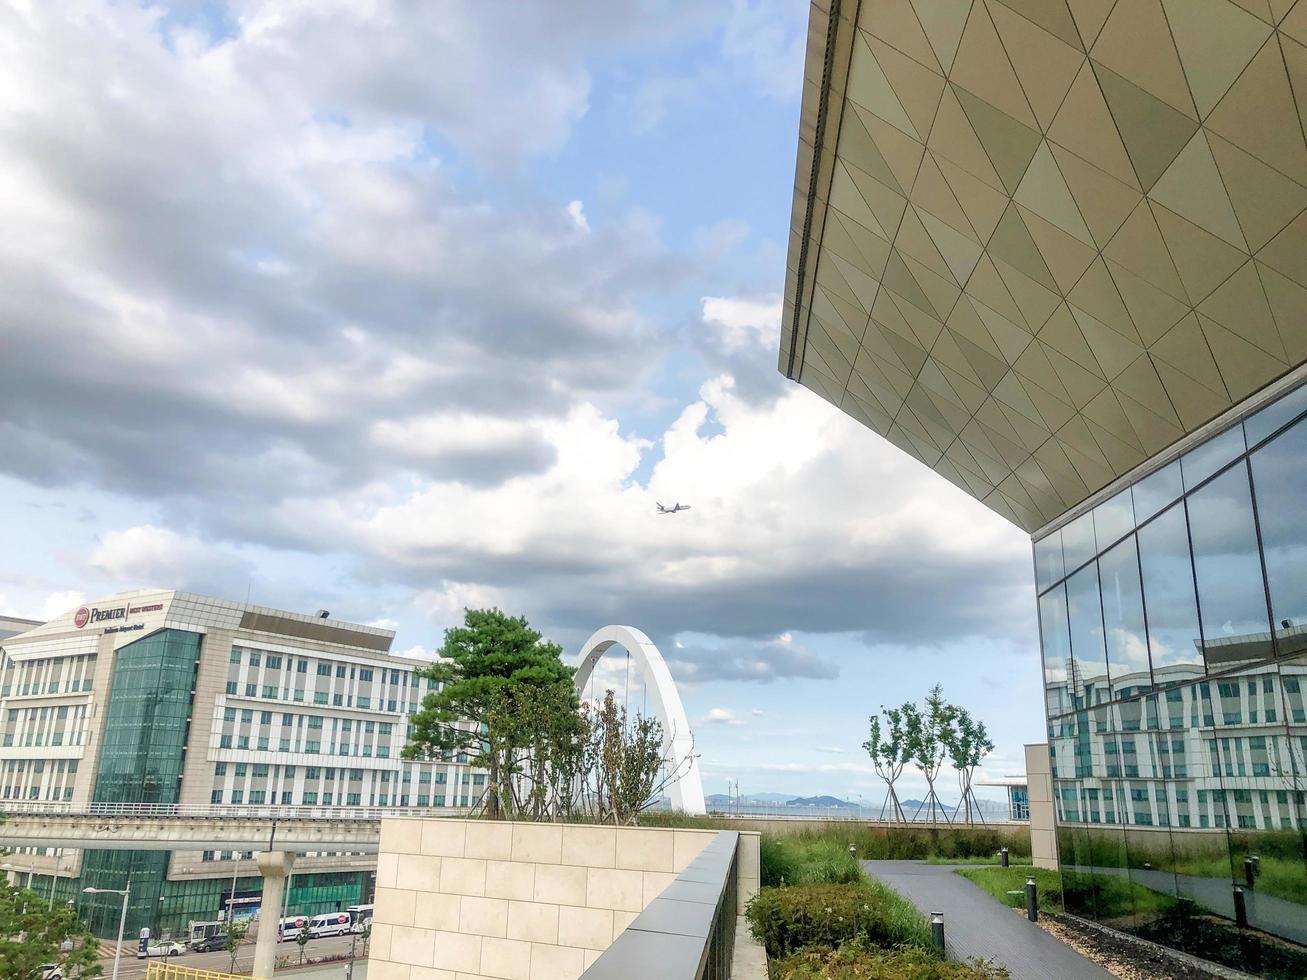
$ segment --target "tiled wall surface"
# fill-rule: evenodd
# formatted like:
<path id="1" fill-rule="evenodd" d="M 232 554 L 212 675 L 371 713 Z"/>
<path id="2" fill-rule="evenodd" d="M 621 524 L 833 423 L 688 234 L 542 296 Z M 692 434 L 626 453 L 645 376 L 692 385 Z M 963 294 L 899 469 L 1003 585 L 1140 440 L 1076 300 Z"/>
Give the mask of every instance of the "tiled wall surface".
<path id="1" fill-rule="evenodd" d="M 1050 755 L 1048 744 L 1026 744 L 1025 753 L 1029 802 L 1032 861 L 1035 866 L 1056 870 L 1058 866 Z"/>
<path id="2" fill-rule="evenodd" d="M 376 906 L 369 965 L 370 980 L 459 980 L 487 977 L 503 980 L 575 980 L 713 838 L 716 831 L 497 822 L 472 820 L 397 818 L 383 821 L 378 868 Z M 743 832 L 737 862 L 741 906 L 759 887 L 758 835 Z"/>

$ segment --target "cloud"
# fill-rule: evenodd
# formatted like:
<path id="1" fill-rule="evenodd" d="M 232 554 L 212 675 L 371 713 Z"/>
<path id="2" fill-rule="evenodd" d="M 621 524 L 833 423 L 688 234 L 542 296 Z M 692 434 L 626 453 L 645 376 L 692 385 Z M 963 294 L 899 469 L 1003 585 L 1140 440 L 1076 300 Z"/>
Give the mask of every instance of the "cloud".
<path id="1" fill-rule="evenodd" d="M 816 746 L 813 751 L 826 754 L 842 754 L 846 751 L 842 748 L 833 746 Z"/>
<path id="2" fill-rule="evenodd" d="M 774 295 L 760 298 L 746 297 L 704 297 L 701 302 L 703 320 L 718 332 L 725 353 L 736 353 L 744 349 L 761 348 L 771 351 L 780 334 L 782 297 Z"/>
<path id="3" fill-rule="evenodd" d="M 591 229 L 584 212 L 583 202 L 579 200 L 572 200 L 567 207 L 567 212 L 577 230 L 582 232 L 589 233 Z"/>
<path id="4" fill-rule="evenodd" d="M 708 711 L 706 715 L 699 720 L 700 724 L 737 726 L 744 724 L 733 712 L 728 709 L 720 707 L 714 707 Z"/>
<path id="5" fill-rule="evenodd" d="M 767 683 L 779 678 L 835 679 L 839 674 L 838 664 L 794 642 L 788 634 L 772 640 L 737 640 L 717 647 L 683 646 L 673 650 L 666 658 L 673 675 L 681 682 L 725 680 Z"/>
<path id="6" fill-rule="evenodd" d="M 90 564 L 93 568 L 118 580 L 137 583 L 136 587 L 172 587 L 219 594 L 232 582 L 253 577 L 253 566 L 246 560 L 199 538 L 189 537 L 167 528 L 149 524 L 103 534 L 91 551 Z"/>
<path id="7" fill-rule="evenodd" d="M 39 618 L 47 622 L 66 612 L 79 606 L 86 600 L 85 594 L 78 591 L 60 591 L 48 595 L 41 605 Z"/>
<path id="8" fill-rule="evenodd" d="M 665 253 L 648 216 L 618 209 L 587 234 L 577 234 L 585 213 L 545 200 L 511 207 L 481 197 L 444 158 L 462 152 L 511 159 L 556 148 L 585 104 L 584 44 L 646 44 L 666 29 L 643 14 L 573 1 L 491 18 L 469 3 L 422 12 L 380 1 L 365 18 L 355 4 L 243 5 L 228 37 L 201 36 L 141 5 L 38 5 L 0 18 L 0 216 L 9 232 L 0 247 L 0 277 L 23 286 L 0 295 L 6 350 L 0 365 L 0 470 L 49 487 L 75 481 L 166 503 L 173 517 L 208 520 L 224 509 L 222 532 L 270 534 L 265 509 L 305 494 L 390 486 L 414 477 L 485 485 L 548 467 L 550 449 L 523 419 L 564 417 L 581 400 L 623 391 L 654 363 L 656 332 L 637 310 L 637 297 L 685 276 L 689 263 Z"/>

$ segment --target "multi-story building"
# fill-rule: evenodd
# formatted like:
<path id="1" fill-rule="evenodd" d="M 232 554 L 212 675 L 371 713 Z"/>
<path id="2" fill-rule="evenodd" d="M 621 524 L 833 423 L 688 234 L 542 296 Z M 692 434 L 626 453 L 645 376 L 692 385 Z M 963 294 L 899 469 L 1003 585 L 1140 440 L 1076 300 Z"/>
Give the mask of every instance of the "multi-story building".
<path id="1" fill-rule="evenodd" d="M 464 756 L 437 763 L 401 760 L 409 717 L 433 685 L 416 674 L 422 662 L 389 654 L 394 633 L 383 629 L 171 591 L 129 592 L 89 603 L 43 624 L 0 619 L 0 799 L 28 804 L 175 804 L 192 807 L 274 804 L 325 808 L 392 807 L 448 812 L 474 805 L 484 790 L 484 773 L 471 771 Z M 191 920 L 212 920 L 231 900 L 255 901 L 262 886 L 250 853 L 88 850 L 57 853 L 10 853 L 4 858 L 11 876 L 61 901 L 77 901 L 97 933 L 116 930 L 118 898 L 82 895 L 83 887 L 133 888 L 127 927 L 179 931 Z M 375 855 L 311 853 L 297 863 L 286 908 L 293 913 L 332 911 L 370 900 Z"/>
<path id="2" fill-rule="evenodd" d="M 1052 774 L 1031 770 L 1030 815 L 1049 862 L 1061 861 L 1067 909 L 1260 971 L 1296 976 L 1307 970 L 1307 949 L 1285 967 L 1288 946 L 1260 945 L 1262 933 L 1307 947 L 1307 728 L 1302 691 L 1307 666 L 1307 180 L 1302 98 L 1307 79 L 1307 5 L 1280 0 L 1118 0 L 1114 3 L 1012 0 L 813 0 L 811 11 L 779 368 L 1032 535 Z"/>

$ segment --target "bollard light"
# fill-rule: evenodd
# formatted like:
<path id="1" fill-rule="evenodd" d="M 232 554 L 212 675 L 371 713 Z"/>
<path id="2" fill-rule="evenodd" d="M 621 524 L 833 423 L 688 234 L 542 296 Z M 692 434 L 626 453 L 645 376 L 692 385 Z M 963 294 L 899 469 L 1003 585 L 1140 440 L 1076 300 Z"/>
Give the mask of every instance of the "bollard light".
<path id="1" fill-rule="evenodd" d="M 1244 858 L 1244 875 L 1247 888 L 1252 889 L 1255 884 L 1255 873 L 1253 861 L 1251 857 Z"/>
<path id="2" fill-rule="evenodd" d="M 1032 876 L 1028 876 L 1026 883 L 1027 914 L 1029 922 L 1037 922 L 1038 918 L 1038 903 L 1037 886 L 1036 879 Z"/>
<path id="3" fill-rule="evenodd" d="M 930 924 L 933 943 L 942 954 L 946 952 L 944 924 L 944 916 L 942 912 L 932 912 L 930 915 Z"/>
<path id="4" fill-rule="evenodd" d="M 1237 884 L 1233 886 L 1233 896 L 1236 924 L 1238 928 L 1243 929 L 1247 928 L 1248 923 L 1244 889 Z"/>
<path id="5" fill-rule="evenodd" d="M 1005 846 L 1000 849 L 1001 866 L 1005 868 L 1009 867 L 1009 849 Z"/>

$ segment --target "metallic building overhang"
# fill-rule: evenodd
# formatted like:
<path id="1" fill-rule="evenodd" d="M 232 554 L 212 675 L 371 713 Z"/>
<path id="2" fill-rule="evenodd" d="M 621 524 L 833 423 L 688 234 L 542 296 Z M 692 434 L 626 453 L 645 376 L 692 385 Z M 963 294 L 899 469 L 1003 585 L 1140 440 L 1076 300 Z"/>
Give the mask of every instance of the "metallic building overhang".
<path id="1" fill-rule="evenodd" d="M 811 6 L 779 368 L 1029 532 L 1046 525 L 1307 360 L 1307 3 L 1275 0 L 815 0 Z"/>

